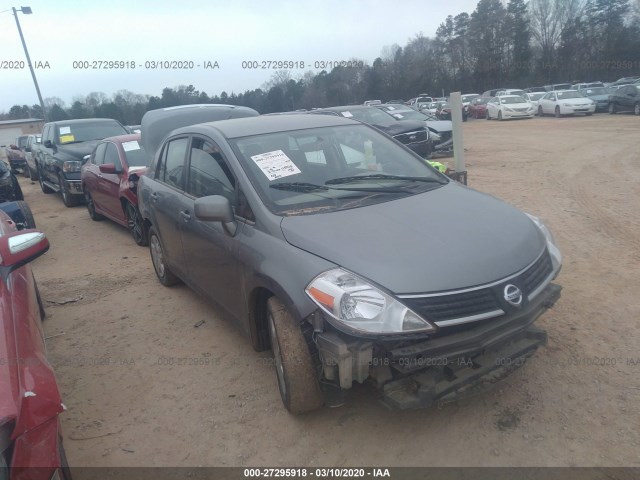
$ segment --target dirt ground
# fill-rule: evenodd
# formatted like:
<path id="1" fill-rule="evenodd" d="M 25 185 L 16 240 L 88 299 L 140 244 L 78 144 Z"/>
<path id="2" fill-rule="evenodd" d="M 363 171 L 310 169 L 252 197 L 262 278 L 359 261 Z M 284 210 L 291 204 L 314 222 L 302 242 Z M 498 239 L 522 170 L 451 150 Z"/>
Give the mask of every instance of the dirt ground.
<path id="1" fill-rule="evenodd" d="M 555 235 L 565 259 L 558 281 L 564 288 L 561 300 L 537 322 L 548 331 L 549 342 L 522 368 L 488 393 L 443 407 L 417 411 L 390 411 L 377 402 L 370 387 L 356 386 L 345 406 L 296 417 L 282 407 L 269 354 L 255 354 L 246 338 L 221 313 L 183 285 L 166 289 L 156 280 L 147 249 L 136 246 L 126 230 L 109 221 L 92 222 L 83 206 L 65 209 L 58 195 L 44 195 L 37 184 L 20 179 L 38 225 L 50 238 L 51 250 L 33 264 L 48 315 L 45 325 L 49 354 L 68 410 L 62 417 L 67 455 L 72 466 L 640 466 L 640 187 L 639 118 L 629 115 L 604 115 L 576 118 L 548 118 L 505 122 L 473 120 L 463 126 L 470 187 L 496 196 L 543 219 Z"/>

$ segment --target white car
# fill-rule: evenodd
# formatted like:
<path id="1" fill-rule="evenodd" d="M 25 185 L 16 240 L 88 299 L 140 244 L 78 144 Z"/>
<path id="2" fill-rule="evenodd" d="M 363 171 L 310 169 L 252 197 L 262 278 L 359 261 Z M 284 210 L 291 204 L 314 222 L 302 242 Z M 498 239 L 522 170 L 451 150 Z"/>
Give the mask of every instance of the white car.
<path id="1" fill-rule="evenodd" d="M 486 120 L 494 118 L 501 120 L 512 118 L 534 118 L 535 110 L 532 104 L 519 95 L 505 95 L 492 98 L 487 104 Z"/>
<path id="2" fill-rule="evenodd" d="M 594 101 L 584 96 L 577 91 L 573 90 L 550 91 L 538 100 L 538 115 L 542 116 L 546 114 L 552 114 L 558 117 L 565 115 L 572 115 L 580 113 L 591 115 L 595 112 L 596 106 Z"/>
<path id="3" fill-rule="evenodd" d="M 524 90 L 518 89 L 503 89 L 496 92 L 496 96 L 515 95 L 522 96 L 525 94 Z"/>
<path id="4" fill-rule="evenodd" d="M 535 111 L 538 115 L 538 111 L 539 99 L 543 97 L 546 93 L 547 92 L 529 92 L 531 93 L 526 93 L 522 96 L 531 103 Z"/>

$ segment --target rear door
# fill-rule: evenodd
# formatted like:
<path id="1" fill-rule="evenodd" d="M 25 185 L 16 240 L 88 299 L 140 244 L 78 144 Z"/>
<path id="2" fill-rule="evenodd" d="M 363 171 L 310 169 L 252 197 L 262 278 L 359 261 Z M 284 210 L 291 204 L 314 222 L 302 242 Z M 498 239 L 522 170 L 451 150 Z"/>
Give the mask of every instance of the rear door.
<path id="1" fill-rule="evenodd" d="M 111 174 L 98 172 L 96 193 L 93 200 L 100 205 L 101 209 L 105 211 L 108 215 L 121 221 L 124 221 L 124 216 L 119 197 L 119 188 L 123 169 L 121 160 L 119 150 L 116 144 L 111 142 L 105 142 L 106 148 L 103 165 L 112 164 L 115 166 L 116 173 Z"/>
<path id="2" fill-rule="evenodd" d="M 221 195 L 227 198 L 233 206 L 237 206 L 236 180 L 224 156 L 216 143 L 204 137 L 194 136 L 191 141 L 185 191 L 185 203 L 179 213 L 188 282 L 191 287 L 218 303 L 237 317 L 241 317 L 242 301 L 241 274 L 237 254 L 238 246 L 237 242 L 243 223 L 238 223 L 239 230 L 233 238 L 224 229 L 221 222 L 209 222 L 196 219 L 194 212 L 195 199 L 212 195 Z"/>

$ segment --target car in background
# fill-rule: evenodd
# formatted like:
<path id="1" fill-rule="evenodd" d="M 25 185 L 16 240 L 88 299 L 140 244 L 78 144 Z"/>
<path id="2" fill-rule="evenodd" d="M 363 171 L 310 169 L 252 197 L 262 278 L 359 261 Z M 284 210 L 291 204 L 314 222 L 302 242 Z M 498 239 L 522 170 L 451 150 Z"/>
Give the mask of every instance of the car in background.
<path id="1" fill-rule="evenodd" d="M 368 106 L 383 104 L 381 100 L 366 100 L 363 104 L 363 105 Z"/>
<path id="2" fill-rule="evenodd" d="M 590 83 L 579 83 L 572 85 L 571 89 L 580 91 L 579 90 L 592 88 L 601 87 L 605 87 L 604 83 L 602 82 L 592 82 Z"/>
<path id="3" fill-rule="evenodd" d="M 523 90 L 527 93 L 535 93 L 540 92 L 545 93 L 548 91 L 544 88 L 546 87 L 529 87 Z"/>
<path id="4" fill-rule="evenodd" d="M 55 479 L 71 480 L 63 445 L 59 415 L 66 409 L 63 405 L 53 370 L 46 358 L 46 350 L 42 325 L 45 314 L 41 298 L 29 263 L 47 251 L 50 246 L 44 233 L 34 230 L 17 230 L 15 224 L 4 212 L 0 211 L 0 386 L 0 478 L 4 480 L 40 479 L 44 480 Z"/>
<path id="5" fill-rule="evenodd" d="M 26 162 L 24 149 L 26 145 L 28 135 L 21 135 L 16 138 L 15 144 L 12 144 L 4 150 L 12 173 L 16 173 L 19 171 L 23 173 L 26 171 Z"/>
<path id="6" fill-rule="evenodd" d="M 415 98 L 410 100 L 409 106 L 414 109 L 419 111 L 423 109 L 429 107 L 427 106 L 435 101 L 432 97 L 425 94 L 421 94 Z"/>
<path id="7" fill-rule="evenodd" d="M 450 103 L 446 102 L 440 102 L 437 110 L 435 116 L 440 120 L 452 120 L 451 111 L 451 107 Z M 466 122 L 468 118 L 468 112 L 463 105 L 461 109 L 462 111 L 462 120 Z"/>
<path id="8" fill-rule="evenodd" d="M 28 136 L 24 151 L 25 153 L 26 166 L 25 169 L 25 176 L 33 180 L 38 180 L 38 176 L 36 164 L 36 159 L 38 150 L 41 145 L 41 141 L 42 137 L 40 134 L 32 134 Z"/>
<path id="9" fill-rule="evenodd" d="M 392 99 L 394 100 L 389 100 L 385 103 L 390 104 L 405 104 L 404 100 L 400 99 Z"/>
<path id="10" fill-rule="evenodd" d="M 452 122 L 447 120 L 438 120 L 435 116 L 427 114 L 425 110 L 418 112 L 402 104 L 393 104 L 388 103 L 376 107 L 392 116 L 397 120 L 412 120 L 423 121 L 428 129 L 433 146 L 433 150 L 438 153 L 453 152 L 452 127 Z"/>
<path id="11" fill-rule="evenodd" d="M 91 153 L 99 141 L 105 138 L 129 133 L 125 127 L 116 120 L 105 118 L 83 118 L 85 119 L 63 120 L 46 123 L 43 128 L 42 139 L 42 145 L 38 150 L 37 166 L 39 182 L 43 193 L 48 194 L 55 192 L 60 192 L 65 207 L 72 207 L 78 205 L 84 198 L 80 176 L 81 167 L 85 156 Z"/>
<path id="12" fill-rule="evenodd" d="M 471 102 L 468 109 L 468 115 L 472 118 L 478 119 L 481 118 L 486 118 L 486 111 L 487 107 L 486 106 L 488 102 L 493 98 L 491 97 L 478 97 Z"/>
<path id="13" fill-rule="evenodd" d="M 632 112 L 636 115 L 640 115 L 640 85 L 623 85 L 609 96 L 609 113 L 613 114 L 621 112 Z"/>
<path id="14" fill-rule="evenodd" d="M 493 118 L 500 120 L 519 118 L 533 118 L 535 111 L 531 103 L 526 100 L 521 96 L 517 95 L 504 95 L 500 96 L 496 96 L 487 103 L 486 119 L 489 120 Z"/>
<path id="15" fill-rule="evenodd" d="M 609 107 L 609 99 L 610 95 L 614 93 L 617 89 L 614 87 L 605 87 L 590 87 L 577 90 L 579 93 L 595 102 L 596 106 L 595 112 L 604 111 L 608 111 Z"/>
<path id="16" fill-rule="evenodd" d="M 8 215 L 14 223 L 18 230 L 36 228 L 35 220 L 29 206 L 24 200 L 23 193 L 17 179 L 8 166 L 2 161 L 0 161 L 0 209 Z"/>
<path id="17" fill-rule="evenodd" d="M 433 145 L 427 128 L 423 121 L 409 120 L 397 120 L 375 107 L 367 106 L 337 106 L 310 111 L 310 114 L 320 114 L 338 116 L 354 119 L 372 126 L 385 133 L 401 143 L 423 158 L 428 158 L 431 154 L 433 150 Z"/>
<path id="18" fill-rule="evenodd" d="M 518 89 L 502 89 L 497 92 L 495 96 L 513 95 L 522 96 L 526 93 L 524 90 Z"/>
<path id="19" fill-rule="evenodd" d="M 559 118 L 564 115 L 584 114 L 588 116 L 592 115 L 595 111 L 596 105 L 594 101 L 585 97 L 577 91 L 573 90 L 561 90 L 557 91 L 550 91 L 538 100 L 538 115 L 542 116 L 546 114 L 550 115 L 554 115 Z"/>
<path id="20" fill-rule="evenodd" d="M 609 84 L 608 86 L 616 86 L 627 85 L 632 84 L 640 80 L 640 76 L 630 76 L 628 77 L 623 77 Z"/>
<path id="21" fill-rule="evenodd" d="M 571 90 L 572 88 L 572 84 L 570 83 L 563 83 L 559 84 L 556 84 L 548 85 L 544 87 L 547 92 L 561 90 Z"/>
<path id="22" fill-rule="evenodd" d="M 441 102 L 436 101 L 429 104 L 421 109 L 420 112 L 421 113 L 432 115 L 436 116 L 435 115 L 438 109 L 438 107 Z M 447 102 L 443 102 L 441 103 L 445 103 Z M 387 102 L 390 103 L 392 102 Z"/>
<path id="23" fill-rule="evenodd" d="M 96 222 L 106 218 L 128 228 L 137 244 L 143 246 L 148 245 L 138 208 L 137 195 L 137 186 L 139 177 L 145 173 L 150 161 L 150 157 L 140 144 L 140 133 L 106 138 L 97 144 L 89 159 L 84 163 L 81 169 L 81 180 L 85 198 L 85 202 L 90 218 Z"/>
<path id="24" fill-rule="evenodd" d="M 154 159 L 139 185 L 139 208 L 148 226 L 151 260 L 159 282 L 166 287 L 181 281 L 229 314 L 250 339 L 255 351 L 273 350 L 275 376 L 284 407 L 295 414 L 321 408 L 328 392 L 342 395 L 369 380 L 385 404 L 397 408 L 426 407 L 504 378 L 546 342 L 546 333 L 532 324 L 559 299 L 561 287 L 553 283 L 563 260 L 550 232 L 538 218 L 527 215 L 495 198 L 452 182 L 422 159 L 372 126 L 343 116 L 310 114 L 261 116 L 217 121 L 169 130 L 169 121 L 160 129 L 161 116 L 150 122 L 143 117 L 142 140 Z M 155 145 L 146 146 L 147 130 L 164 139 Z"/>
<path id="25" fill-rule="evenodd" d="M 503 88 L 497 88 L 495 89 L 488 90 L 484 92 L 483 92 L 482 96 L 484 97 L 488 97 L 492 98 L 496 96 L 496 94 L 500 91 L 505 89 Z"/>
<path id="26" fill-rule="evenodd" d="M 134 134 L 138 133 L 138 135 L 141 131 L 141 126 L 139 125 L 127 125 L 126 127 L 130 133 Z"/>
<path id="27" fill-rule="evenodd" d="M 523 95 L 522 95 L 525 100 L 529 101 L 532 105 L 534 109 L 536 116 L 538 113 L 538 105 L 539 99 L 543 97 L 546 93 L 547 92 L 530 92 Z"/>
<path id="28" fill-rule="evenodd" d="M 461 95 L 461 99 L 463 106 L 468 107 L 471 102 L 476 98 L 478 98 L 482 95 L 478 94 L 473 93 L 475 94 L 467 94 Z"/>

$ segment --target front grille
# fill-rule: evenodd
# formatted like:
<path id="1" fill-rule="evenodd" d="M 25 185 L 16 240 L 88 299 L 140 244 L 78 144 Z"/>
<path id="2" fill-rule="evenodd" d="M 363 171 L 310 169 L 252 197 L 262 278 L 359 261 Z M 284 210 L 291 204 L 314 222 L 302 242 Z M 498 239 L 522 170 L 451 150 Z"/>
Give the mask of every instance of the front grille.
<path id="1" fill-rule="evenodd" d="M 428 135 L 425 129 L 415 131 L 398 134 L 392 137 L 404 144 L 409 145 L 415 143 L 424 142 L 428 140 Z"/>
<path id="2" fill-rule="evenodd" d="M 420 315 L 433 322 L 446 322 L 450 324 L 454 324 L 453 320 L 473 321 L 502 315 L 508 307 L 504 301 L 504 287 L 508 284 L 515 284 L 521 289 L 524 296 L 528 297 L 549 277 L 553 269 L 549 252 L 545 249 L 544 253 L 524 271 L 516 276 L 494 284 L 468 291 L 437 294 L 425 294 L 425 296 L 412 296 L 408 297 L 400 296 L 404 304 Z"/>
<path id="3" fill-rule="evenodd" d="M 515 111 L 522 112 L 528 111 L 528 108 L 526 107 L 522 108 L 514 108 Z"/>

